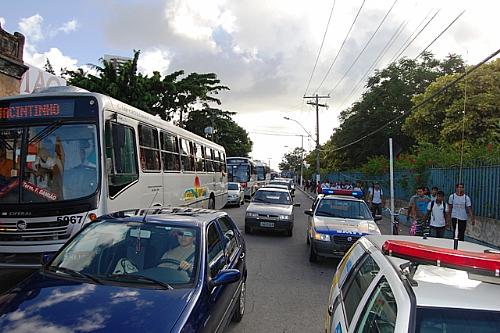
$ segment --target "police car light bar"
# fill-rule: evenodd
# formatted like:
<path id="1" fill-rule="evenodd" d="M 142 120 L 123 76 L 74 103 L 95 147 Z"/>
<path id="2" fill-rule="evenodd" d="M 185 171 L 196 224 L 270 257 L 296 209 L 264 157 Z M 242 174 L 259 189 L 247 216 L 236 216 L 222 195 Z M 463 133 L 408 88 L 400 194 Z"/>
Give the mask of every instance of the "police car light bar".
<path id="1" fill-rule="evenodd" d="M 322 191 L 322 193 L 326 195 L 329 194 L 335 195 L 352 196 L 357 198 L 361 198 L 363 197 L 363 193 L 362 191 L 358 191 L 342 189 L 323 188 Z"/>
<path id="2" fill-rule="evenodd" d="M 492 253 L 481 253 L 468 251 L 448 249 L 414 243 L 414 242 L 394 240 L 386 240 L 383 245 L 383 249 L 386 254 L 403 257 L 408 259 L 412 259 L 424 261 L 434 262 L 439 266 L 444 266 L 452 268 L 463 268 L 476 269 L 493 272 L 496 277 L 500 277 L 500 254 Z"/>

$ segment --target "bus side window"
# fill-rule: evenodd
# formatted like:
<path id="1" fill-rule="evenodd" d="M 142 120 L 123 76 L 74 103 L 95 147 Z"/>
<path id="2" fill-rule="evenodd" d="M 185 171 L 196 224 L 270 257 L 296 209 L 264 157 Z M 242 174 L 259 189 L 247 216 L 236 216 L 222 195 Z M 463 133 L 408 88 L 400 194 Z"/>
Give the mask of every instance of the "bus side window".
<path id="1" fill-rule="evenodd" d="M 143 125 L 139 125 L 139 140 L 141 160 L 141 166 L 143 171 L 160 171 L 160 158 L 159 153 L 158 134 L 157 130 L 151 127 Z"/>
<path id="2" fill-rule="evenodd" d="M 135 134 L 133 128 L 122 124 L 108 122 L 105 127 L 106 149 L 106 156 L 108 176 L 109 193 L 110 197 L 114 197 L 120 191 L 131 183 L 138 179 L 137 157 L 136 150 Z"/>
<path id="3" fill-rule="evenodd" d="M 200 172 L 206 171 L 204 163 L 204 147 L 199 144 L 193 144 L 194 148 L 195 148 L 196 164 L 196 171 L 202 171 Z"/>
<path id="4" fill-rule="evenodd" d="M 161 152 L 163 163 L 163 171 L 179 171 L 180 169 L 179 151 L 178 144 L 178 140 L 176 136 L 162 131 L 160 134 L 161 142 L 161 148 L 162 152 Z"/>

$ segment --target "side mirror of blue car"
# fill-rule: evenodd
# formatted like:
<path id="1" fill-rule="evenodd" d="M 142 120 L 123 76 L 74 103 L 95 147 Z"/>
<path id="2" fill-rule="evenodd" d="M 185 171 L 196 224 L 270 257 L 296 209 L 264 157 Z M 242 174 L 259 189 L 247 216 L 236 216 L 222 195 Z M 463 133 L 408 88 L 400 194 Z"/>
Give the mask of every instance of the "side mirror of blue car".
<path id="1" fill-rule="evenodd" d="M 236 282 L 240 280 L 241 278 L 241 273 L 239 270 L 235 269 L 227 269 L 220 271 L 210 282 L 210 286 L 213 287 L 221 285 L 224 285 Z"/>
<path id="2" fill-rule="evenodd" d="M 43 255 L 42 253 L 41 259 L 41 263 L 42 265 L 46 265 L 52 258 L 53 257 L 53 253 L 44 253 Z"/>

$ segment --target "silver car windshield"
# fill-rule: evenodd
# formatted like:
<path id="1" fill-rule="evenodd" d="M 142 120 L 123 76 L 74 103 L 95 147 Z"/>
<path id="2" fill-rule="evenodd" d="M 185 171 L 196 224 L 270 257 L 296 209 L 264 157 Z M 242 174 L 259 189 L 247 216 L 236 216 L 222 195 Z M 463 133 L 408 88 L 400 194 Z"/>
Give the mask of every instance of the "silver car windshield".
<path id="1" fill-rule="evenodd" d="M 253 199 L 253 202 L 258 202 L 272 204 L 289 205 L 293 204 L 292 203 L 289 193 L 285 192 L 278 191 L 274 191 L 258 190 L 255 195 Z"/>

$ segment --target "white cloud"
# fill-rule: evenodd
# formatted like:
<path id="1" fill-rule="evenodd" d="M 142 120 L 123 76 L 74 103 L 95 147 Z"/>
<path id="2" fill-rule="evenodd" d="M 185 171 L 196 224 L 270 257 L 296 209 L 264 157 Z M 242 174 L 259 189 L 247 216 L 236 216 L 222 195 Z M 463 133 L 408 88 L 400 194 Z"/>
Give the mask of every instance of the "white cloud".
<path id="1" fill-rule="evenodd" d="M 47 51 L 42 53 L 37 52 L 33 47 L 25 48 L 24 61 L 34 66 L 39 68 L 43 68 L 48 58 L 56 74 L 56 75 L 60 75 L 61 68 L 66 68 L 74 71 L 77 67 L 77 60 L 65 55 L 57 48 L 51 48 Z"/>
<path id="2" fill-rule="evenodd" d="M 4 17 L 0 17 L 0 26 L 3 28 L 5 28 L 6 21 Z"/>
<path id="3" fill-rule="evenodd" d="M 156 48 L 154 49 L 146 50 L 142 52 L 139 58 L 138 65 L 138 70 L 142 73 L 148 75 L 152 75 L 154 71 L 159 71 L 163 75 L 167 74 L 170 64 L 170 55 L 168 51 Z"/>
<path id="4" fill-rule="evenodd" d="M 73 19 L 73 20 L 67 22 L 57 29 L 57 31 L 61 31 L 65 33 L 69 33 L 75 31 L 78 26 L 78 24 L 77 20 Z"/>
<path id="5" fill-rule="evenodd" d="M 175 0 L 166 5 L 165 16 L 171 29 L 177 34 L 193 40 L 201 41 L 208 44 L 212 48 L 216 48 L 216 44 L 213 38 L 213 34 L 216 29 L 221 29 L 228 33 L 232 33 L 235 29 L 235 17 L 229 9 L 224 9 L 226 2 L 225 0 L 205 1 L 207 0 Z"/>
<path id="6" fill-rule="evenodd" d="M 43 18 L 40 14 L 36 14 L 26 18 L 21 18 L 19 25 L 20 32 L 24 34 L 28 43 L 35 43 L 44 39 L 45 37 L 42 31 Z"/>

